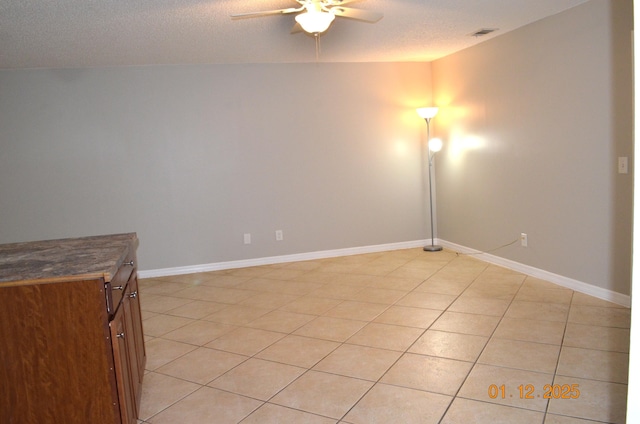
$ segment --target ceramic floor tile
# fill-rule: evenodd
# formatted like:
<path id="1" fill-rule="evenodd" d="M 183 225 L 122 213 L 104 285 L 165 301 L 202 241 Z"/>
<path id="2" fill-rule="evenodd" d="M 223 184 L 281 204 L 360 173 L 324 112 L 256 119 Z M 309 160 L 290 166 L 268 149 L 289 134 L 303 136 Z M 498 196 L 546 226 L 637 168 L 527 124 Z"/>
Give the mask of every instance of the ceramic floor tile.
<path id="1" fill-rule="evenodd" d="M 361 274 L 365 274 L 373 276 L 385 276 L 390 274 L 399 268 L 400 264 L 396 263 L 381 263 L 377 264 L 367 264 L 354 268 L 353 272 Z"/>
<path id="2" fill-rule="evenodd" d="M 260 359 L 251 358 L 208 384 L 208 386 L 231 392 L 252 398 L 266 401 L 285 387 L 305 372 L 306 370 L 302 368 L 264 360 Z"/>
<path id="3" fill-rule="evenodd" d="M 163 365 L 170 362 L 187 353 L 197 349 L 197 346 L 159 338 L 155 338 L 150 341 L 145 343 L 145 347 L 147 358 L 145 369 L 149 370 L 154 370 Z"/>
<path id="4" fill-rule="evenodd" d="M 548 413 L 547 412 L 544 424 L 597 424 L 597 422 L 590 420 L 585 420 L 573 417 L 567 416 L 556 415 Z"/>
<path id="5" fill-rule="evenodd" d="M 563 343 L 565 346 L 580 347 L 590 349 L 594 349 L 629 353 L 630 333 L 629 329 L 596 326 L 568 323 Z"/>
<path id="6" fill-rule="evenodd" d="M 262 278 L 274 279 L 279 280 L 292 280 L 298 278 L 307 272 L 305 270 L 301 270 L 289 268 L 278 268 L 280 269 L 275 269 L 268 272 L 262 275 Z"/>
<path id="7" fill-rule="evenodd" d="M 413 345 L 409 350 L 410 353 L 414 353 L 472 362 L 476 361 L 489 339 L 487 337 L 431 330 L 427 330 Z"/>
<path id="8" fill-rule="evenodd" d="M 489 341 L 477 362 L 483 364 L 534 371 L 552 374 L 555 372 L 556 367 L 560 353 L 560 346 L 547 344 L 494 338 Z"/>
<path id="9" fill-rule="evenodd" d="M 491 316 L 453 312 L 444 312 L 429 329 L 484 336 L 490 336 L 500 321 L 500 318 Z"/>
<path id="10" fill-rule="evenodd" d="M 510 300 L 477 298 L 462 296 L 450 305 L 447 311 L 454 312 L 460 312 L 474 314 L 497 316 L 499 317 L 503 316 L 510 304 Z"/>
<path id="11" fill-rule="evenodd" d="M 522 287 L 528 289 L 543 289 L 562 290 L 566 290 L 571 291 L 571 290 L 556 284 L 531 276 L 527 276 L 524 281 Z"/>
<path id="12" fill-rule="evenodd" d="M 206 348 L 198 348 L 156 369 L 156 372 L 200 384 L 206 384 L 226 372 L 248 359 L 248 357 Z"/>
<path id="13" fill-rule="evenodd" d="M 286 423 L 307 424 L 336 424 L 337 420 L 300 411 L 274 404 L 266 403 L 241 422 L 244 424 L 282 424 Z"/>
<path id="14" fill-rule="evenodd" d="M 313 368 L 314 370 L 367 380 L 376 381 L 396 362 L 401 355 L 401 352 L 380 349 L 363 346 L 344 344 L 336 349 L 321 361 Z"/>
<path id="15" fill-rule="evenodd" d="M 347 341 L 347 343 L 367 346 L 400 351 L 404 351 L 410 347 L 424 331 L 424 329 L 376 323 L 370 323 L 364 327 Z"/>
<path id="16" fill-rule="evenodd" d="M 329 283 L 331 284 L 326 284 L 313 291 L 308 294 L 312 296 L 341 300 L 347 300 L 352 298 L 365 288 L 361 286 L 353 286 L 345 285 L 337 283 Z"/>
<path id="17" fill-rule="evenodd" d="M 238 422 L 262 405 L 262 402 L 234 394 L 207 387 L 201 387 L 201 388 L 173 405 L 152 418 L 147 422 L 154 424 L 197 423 L 207 423 L 234 424 Z"/>
<path id="18" fill-rule="evenodd" d="M 391 306 L 380 315 L 374 319 L 374 322 L 427 329 L 443 312 L 435 310 L 402 306 Z"/>
<path id="19" fill-rule="evenodd" d="M 168 333 L 162 335 L 162 338 L 201 346 L 236 328 L 235 326 L 224 324 L 200 320 L 197 320 Z"/>
<path id="20" fill-rule="evenodd" d="M 422 283 L 426 278 L 423 276 L 399 275 L 398 270 L 390 274 L 382 277 L 373 277 L 367 282 L 367 286 L 373 288 L 397 290 L 408 291 L 412 290 Z"/>
<path id="21" fill-rule="evenodd" d="M 526 301 L 550 303 L 570 304 L 573 293 L 573 291 L 564 289 L 558 290 L 523 287 L 516 296 L 514 300 L 519 301 Z"/>
<path id="22" fill-rule="evenodd" d="M 580 306 L 572 305 L 571 309 L 570 309 L 568 321 L 572 323 L 590 325 L 621 328 L 630 328 L 630 309 L 626 308 L 616 308 L 589 306 Z"/>
<path id="23" fill-rule="evenodd" d="M 344 301 L 324 314 L 323 315 L 338 318 L 351 319 L 365 321 L 371 321 L 390 306 L 381 304 L 350 301 Z"/>
<path id="24" fill-rule="evenodd" d="M 403 266 L 385 274 L 389 277 L 398 278 L 402 278 L 411 279 L 416 281 L 413 287 L 407 287 L 408 291 L 416 287 L 420 284 L 427 279 L 437 271 L 437 266 L 432 269 L 423 269 L 406 266 Z"/>
<path id="25" fill-rule="evenodd" d="M 498 299 L 500 300 L 511 301 L 519 290 L 519 286 L 485 283 L 479 283 L 475 282 L 465 290 L 462 296 L 466 297 Z"/>
<path id="26" fill-rule="evenodd" d="M 191 302 L 166 312 L 169 315 L 177 316 L 194 319 L 201 319 L 215 312 L 225 309 L 228 305 L 214 302 L 202 301 L 193 301 Z"/>
<path id="27" fill-rule="evenodd" d="M 257 294 L 239 303 L 240 305 L 258 308 L 269 309 L 276 309 L 292 302 L 301 296 L 266 292 Z"/>
<path id="28" fill-rule="evenodd" d="M 553 384 L 561 386 L 566 385 L 576 385 L 580 393 L 576 398 L 572 399 L 554 398 L 550 400 L 548 411 L 550 413 L 617 424 L 625 422 L 627 385 L 622 384 L 581 379 L 572 377 L 557 376 Z M 577 392 L 575 390 L 572 395 L 576 396 Z"/>
<path id="29" fill-rule="evenodd" d="M 295 269 L 307 271 L 312 271 L 318 269 L 322 264 L 322 260 L 305 260 L 307 261 L 290 262 L 281 265 L 285 268 L 291 269 Z"/>
<path id="30" fill-rule="evenodd" d="M 318 317 L 293 332 L 296 335 L 339 342 L 343 342 L 360 330 L 367 323 L 362 321 L 350 320 L 338 318 L 326 317 Z"/>
<path id="31" fill-rule="evenodd" d="M 494 333 L 494 337 L 508 339 L 560 345 L 563 339 L 565 324 L 564 322 L 543 321 L 523 319 L 503 318 Z"/>
<path id="32" fill-rule="evenodd" d="M 383 377 L 380 382 L 389 384 L 454 396 L 467 376 L 473 365 L 473 363 L 435 357 L 413 354 L 404 354 L 397 362 Z"/>
<path id="33" fill-rule="evenodd" d="M 144 324 L 144 333 L 151 336 L 158 337 L 184 326 L 195 321 L 187 318 L 161 314 L 155 316 L 145 319 Z"/>
<path id="34" fill-rule="evenodd" d="M 453 295 L 440 294 L 436 293 L 420 292 L 415 291 L 409 293 L 395 304 L 401 306 L 424 308 L 444 311 L 457 297 Z"/>
<path id="35" fill-rule="evenodd" d="M 201 284 L 211 286 L 232 288 L 230 287 L 238 288 L 239 285 L 249 279 L 249 277 L 245 277 L 229 275 L 217 274 L 213 274 L 204 279 Z"/>
<path id="36" fill-rule="evenodd" d="M 202 284 L 212 278 L 212 274 L 207 273 L 203 272 L 198 272 L 200 273 L 196 273 L 177 275 L 169 277 L 172 281 L 179 283 L 193 286 L 197 286 Z"/>
<path id="37" fill-rule="evenodd" d="M 270 312 L 246 325 L 253 328 L 286 333 L 290 333 L 294 331 L 316 318 L 316 316 L 287 312 L 278 310 Z"/>
<path id="38" fill-rule="evenodd" d="M 376 384 L 345 417 L 345 421 L 354 424 L 385 424 L 389 423 L 418 424 L 437 424 L 449 405 L 452 398 L 448 396 L 403 387 L 399 387 L 383 384 Z"/>
<path id="39" fill-rule="evenodd" d="M 438 279 L 437 276 L 432 277 L 420 285 L 414 290 L 417 292 L 424 292 L 457 296 L 463 293 L 471 283 L 471 281 L 450 281 L 446 279 Z"/>
<path id="40" fill-rule="evenodd" d="M 244 300 L 253 296 L 257 293 L 249 290 L 243 290 L 200 285 L 183 290 L 175 294 L 175 296 L 189 299 L 210 301 L 227 304 L 236 304 Z"/>
<path id="41" fill-rule="evenodd" d="M 240 327 L 229 332 L 206 344 L 206 347 L 244 355 L 252 356 L 276 342 L 285 336 L 283 333 L 269 331 L 243 327 Z"/>
<path id="42" fill-rule="evenodd" d="M 390 305 L 394 303 L 406 295 L 408 291 L 384 289 L 368 288 L 366 290 L 362 290 L 351 297 L 350 300 L 362 302 L 376 303 Z"/>
<path id="43" fill-rule="evenodd" d="M 553 383 L 553 374 L 547 374 L 480 364 L 476 364 L 458 393 L 458 397 L 493 403 L 544 412 L 548 402 L 544 397 L 544 387 Z"/>
<path id="44" fill-rule="evenodd" d="M 182 298 L 149 294 L 143 293 L 141 290 L 140 303 L 141 309 L 147 311 L 159 313 L 164 313 L 170 310 L 189 303 L 191 302 L 191 300 Z"/>
<path id="45" fill-rule="evenodd" d="M 505 317 L 509 318 L 551 321 L 566 322 L 568 316 L 569 308 L 569 304 L 548 303 L 525 301 L 513 301 L 506 312 Z"/>
<path id="46" fill-rule="evenodd" d="M 310 368 L 325 357 L 341 344 L 335 342 L 304 337 L 292 335 L 288 335 L 259 353 L 256 357 L 286 364 L 298 366 L 306 368 Z"/>
<path id="47" fill-rule="evenodd" d="M 313 371 L 309 371 L 272 398 L 270 402 L 284 406 L 332 418 L 338 419 L 345 415 L 368 390 L 375 384 L 369 381 Z"/>
<path id="48" fill-rule="evenodd" d="M 564 346 L 562 350 L 556 374 L 571 377 L 577 377 L 594 380 L 627 384 L 628 380 L 628 374 L 629 354 L 625 353 L 613 352 L 570 347 Z"/>
<path id="49" fill-rule="evenodd" d="M 155 316 L 162 315 L 159 313 L 157 313 L 144 310 L 141 310 L 141 316 L 143 321 L 144 321 Z"/>
<path id="50" fill-rule="evenodd" d="M 230 275 L 245 277 L 258 277 L 265 274 L 271 270 L 270 266 L 266 265 L 264 266 L 258 266 L 242 268 L 227 270 L 227 274 Z"/>
<path id="51" fill-rule="evenodd" d="M 189 285 L 180 283 L 172 282 L 166 282 L 154 281 L 143 286 L 141 282 L 139 286 L 142 288 L 145 295 L 159 295 L 170 296 L 177 292 L 189 287 Z"/>
<path id="52" fill-rule="evenodd" d="M 625 308 L 623 306 L 587 295 L 579 292 L 574 292 L 572 300 L 572 305 L 587 306 L 605 307 L 618 308 Z"/>
<path id="53" fill-rule="evenodd" d="M 200 385 L 176 378 L 151 372 L 144 375 L 144 379 L 142 387 L 141 403 L 139 414 L 139 419 L 146 420 L 193 392 L 199 389 Z"/>
<path id="54" fill-rule="evenodd" d="M 228 305 L 227 307 L 204 317 L 205 320 L 240 326 L 245 325 L 272 311 L 272 309 L 262 308 L 250 306 L 234 305 Z"/>
<path id="55" fill-rule="evenodd" d="M 465 423 L 488 424 L 512 424 L 516 423 L 537 424 L 543 424 L 544 413 L 517 408 L 505 406 L 456 397 L 440 424 L 456 424 Z"/>
<path id="56" fill-rule="evenodd" d="M 341 303 L 341 301 L 336 299 L 322 298 L 310 296 L 304 296 L 297 299 L 280 308 L 281 310 L 291 312 L 315 315 L 321 315 Z"/>

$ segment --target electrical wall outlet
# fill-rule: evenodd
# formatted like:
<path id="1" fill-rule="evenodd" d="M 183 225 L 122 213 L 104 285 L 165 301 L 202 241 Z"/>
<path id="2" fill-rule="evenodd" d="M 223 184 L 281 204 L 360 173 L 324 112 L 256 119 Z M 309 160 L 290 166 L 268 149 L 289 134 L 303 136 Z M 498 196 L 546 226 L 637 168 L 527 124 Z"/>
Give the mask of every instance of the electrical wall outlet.
<path id="1" fill-rule="evenodd" d="M 521 233 L 520 238 L 520 242 L 522 247 L 528 247 L 528 237 L 526 233 Z"/>
<path id="2" fill-rule="evenodd" d="M 283 231 L 281 230 L 277 230 L 276 229 L 275 234 L 276 241 L 283 241 Z"/>
<path id="3" fill-rule="evenodd" d="M 249 233 L 245 233 L 244 236 L 244 244 L 251 244 L 251 234 Z"/>

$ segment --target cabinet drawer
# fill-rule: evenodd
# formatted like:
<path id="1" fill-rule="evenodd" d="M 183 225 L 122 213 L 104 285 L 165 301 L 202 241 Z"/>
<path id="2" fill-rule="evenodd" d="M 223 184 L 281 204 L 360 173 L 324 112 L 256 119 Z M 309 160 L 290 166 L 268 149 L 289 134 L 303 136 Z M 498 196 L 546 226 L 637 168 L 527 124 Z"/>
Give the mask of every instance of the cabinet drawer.
<path id="1" fill-rule="evenodd" d="M 120 303 L 128 281 L 135 269 L 135 253 L 131 253 L 126 258 L 114 277 L 111 282 L 105 283 L 105 290 L 107 311 L 111 318 L 115 313 Z"/>

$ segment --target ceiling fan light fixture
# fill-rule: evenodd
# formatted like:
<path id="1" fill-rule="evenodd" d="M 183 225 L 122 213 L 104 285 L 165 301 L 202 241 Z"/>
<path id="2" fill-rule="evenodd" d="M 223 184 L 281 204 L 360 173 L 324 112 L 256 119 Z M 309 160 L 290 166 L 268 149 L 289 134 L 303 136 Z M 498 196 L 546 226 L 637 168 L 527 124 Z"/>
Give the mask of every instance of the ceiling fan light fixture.
<path id="1" fill-rule="evenodd" d="M 327 30 L 335 18 L 335 14 L 319 11 L 308 11 L 303 13 L 296 15 L 295 20 L 298 22 L 305 32 L 312 34 L 318 34 Z"/>

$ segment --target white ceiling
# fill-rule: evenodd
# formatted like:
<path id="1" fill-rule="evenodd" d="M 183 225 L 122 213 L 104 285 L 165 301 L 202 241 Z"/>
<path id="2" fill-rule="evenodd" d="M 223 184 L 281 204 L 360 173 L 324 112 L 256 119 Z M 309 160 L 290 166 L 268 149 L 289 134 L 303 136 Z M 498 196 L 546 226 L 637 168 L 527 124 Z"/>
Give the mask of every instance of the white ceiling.
<path id="1" fill-rule="evenodd" d="M 65 68 L 165 64 L 276 63 L 312 62 L 316 60 L 314 38 L 303 33 L 290 34 L 295 15 L 277 15 L 233 20 L 228 16 L 235 13 L 297 7 L 295 0 L 0 0 L 0 68 Z M 338 17 L 321 39 L 320 62 L 337 62 L 430 61 L 583 3 L 588 0 L 361 0 L 347 6 L 383 12 L 385 18 L 374 24 L 366 23 Z M 480 38 L 469 35 L 482 28 L 499 28 L 496 32 Z"/>

